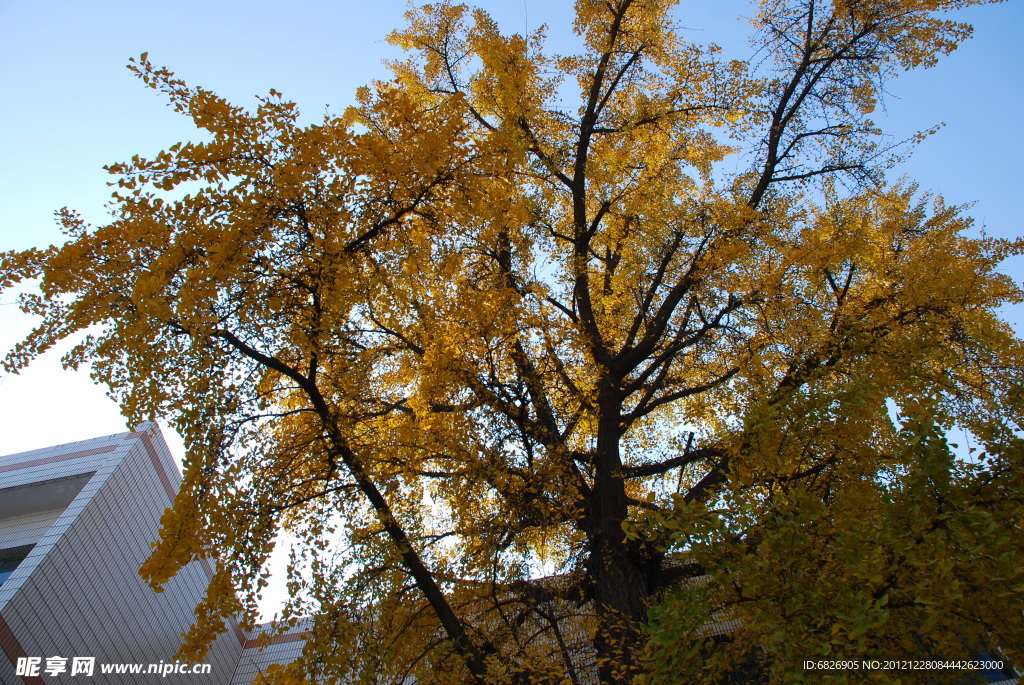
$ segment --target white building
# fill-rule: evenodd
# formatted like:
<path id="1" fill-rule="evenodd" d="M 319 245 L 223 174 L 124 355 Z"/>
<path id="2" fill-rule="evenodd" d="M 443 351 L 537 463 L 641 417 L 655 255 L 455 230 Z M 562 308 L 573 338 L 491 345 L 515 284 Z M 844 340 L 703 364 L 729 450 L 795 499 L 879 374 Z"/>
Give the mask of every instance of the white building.
<path id="1" fill-rule="evenodd" d="M 181 476 L 155 424 L 142 424 L 140 430 L 0 457 L 0 652 L 0 685 L 38 685 L 54 683 L 202 683 L 206 685 L 248 685 L 259 671 L 271 663 L 288 663 L 300 653 L 305 638 L 298 630 L 282 636 L 260 652 L 253 635 L 246 635 L 233 620 L 213 645 L 202 668 L 210 673 L 174 673 L 185 666 L 173 662 L 183 634 L 193 622 L 193 609 L 206 590 L 212 570 L 206 562 L 193 562 L 168 583 L 163 593 L 155 593 L 137 574 L 158 534 L 159 518 L 175 496 Z"/>

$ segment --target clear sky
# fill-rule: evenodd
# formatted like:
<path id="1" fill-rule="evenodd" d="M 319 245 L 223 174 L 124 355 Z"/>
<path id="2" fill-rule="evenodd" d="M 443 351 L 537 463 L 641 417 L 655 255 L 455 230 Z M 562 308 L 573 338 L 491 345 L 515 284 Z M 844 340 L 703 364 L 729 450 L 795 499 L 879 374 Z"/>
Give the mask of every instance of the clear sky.
<path id="1" fill-rule="evenodd" d="M 149 156 L 178 141 L 198 138 L 189 120 L 170 111 L 158 93 L 145 87 L 124 66 L 129 58 L 147 50 L 155 64 L 168 66 L 190 84 L 203 86 L 246 106 L 273 87 L 298 103 L 308 122 L 321 118 L 326 108 L 339 112 L 349 103 L 356 87 L 388 75 L 381 61 L 401 54 L 382 39 L 401 23 L 406 6 L 400 0 L 279 2 L 224 0 L 157 2 L 150 0 L 0 0 L 0 251 L 46 245 L 63 240 L 53 221 L 53 211 L 68 205 L 93 222 L 102 222 L 110 190 L 102 166 L 140 154 Z M 923 144 L 901 171 L 955 203 L 976 202 L 971 214 L 994 236 L 1024 235 L 1019 217 L 1024 165 L 1024 78 L 1023 3 L 1015 2 L 972 8 L 960 16 L 976 26 L 975 37 L 933 69 L 905 75 L 889 85 L 892 95 L 875 120 L 899 138 L 944 121 L 947 126 Z M 0 376 L 0 453 L 11 453 L 125 430 L 117 408 L 85 375 L 61 370 L 58 351 L 51 351 L 21 375 Z M 746 15 L 754 11 L 749 3 L 732 0 L 683 0 L 678 9 L 679 22 L 696 41 L 720 43 L 729 57 L 748 58 Z M 571 3 L 530 0 L 491 0 L 479 4 L 492 13 L 506 32 L 521 32 L 547 22 L 555 52 L 572 52 Z M 17 311 L 12 293 L 0 294 L 0 354 L 28 331 L 33 320 Z M 1005 266 L 1018 281 L 1024 274 L 1024 261 Z M 180 459 L 180 443 L 165 431 L 173 450 Z"/>

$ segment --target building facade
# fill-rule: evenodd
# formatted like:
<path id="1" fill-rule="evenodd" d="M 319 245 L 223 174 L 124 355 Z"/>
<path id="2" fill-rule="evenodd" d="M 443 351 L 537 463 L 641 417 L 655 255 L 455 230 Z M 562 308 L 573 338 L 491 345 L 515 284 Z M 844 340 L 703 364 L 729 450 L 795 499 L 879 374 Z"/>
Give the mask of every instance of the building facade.
<path id="1" fill-rule="evenodd" d="M 0 457 L 0 652 L 0 685 L 67 683 L 135 684 L 149 682 L 224 685 L 248 685 L 266 665 L 291 661 L 300 653 L 305 637 L 299 630 L 277 637 L 271 645 L 256 644 L 259 631 L 247 636 L 233 620 L 212 646 L 204 664 L 186 665 L 173 661 L 182 637 L 193 621 L 193 609 L 205 592 L 213 569 L 205 562 L 192 562 L 157 594 L 137 574 L 158 535 L 160 517 L 174 498 L 181 476 L 155 424 L 144 424 L 135 431 Z"/>

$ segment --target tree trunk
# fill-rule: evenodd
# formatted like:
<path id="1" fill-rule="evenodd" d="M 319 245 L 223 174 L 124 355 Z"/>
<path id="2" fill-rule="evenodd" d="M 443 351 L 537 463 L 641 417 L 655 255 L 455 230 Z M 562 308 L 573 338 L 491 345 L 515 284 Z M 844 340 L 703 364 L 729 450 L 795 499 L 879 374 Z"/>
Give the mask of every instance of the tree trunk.
<path id="1" fill-rule="evenodd" d="M 629 683 L 633 672 L 633 652 L 639 638 L 639 626 L 645 617 L 648 592 L 645 566 L 633 544 L 626 539 L 622 526 L 627 517 L 627 500 L 619 450 L 621 402 L 616 392 L 609 390 L 601 393 L 600 411 L 595 460 L 595 481 L 588 504 L 588 513 L 585 525 L 590 545 L 588 565 L 593 584 L 595 607 L 598 618 L 598 632 L 594 642 L 601 683 Z"/>

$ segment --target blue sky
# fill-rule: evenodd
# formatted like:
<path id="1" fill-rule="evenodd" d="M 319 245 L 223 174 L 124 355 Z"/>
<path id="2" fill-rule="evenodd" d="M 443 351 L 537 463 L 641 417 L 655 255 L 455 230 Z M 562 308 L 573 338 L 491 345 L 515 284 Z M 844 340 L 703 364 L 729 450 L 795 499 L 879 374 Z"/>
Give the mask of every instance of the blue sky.
<path id="1" fill-rule="evenodd" d="M 396 0 L 276 3 L 249 1 L 0 0 L 0 251 L 46 245 L 62 239 L 53 222 L 53 211 L 67 204 L 90 221 L 101 222 L 110 192 L 102 166 L 139 154 L 150 155 L 178 141 L 197 137 L 188 120 L 170 111 L 156 92 L 147 89 L 123 67 L 129 58 L 147 50 L 155 63 L 168 66 L 191 84 L 207 87 L 239 104 L 253 104 L 253 96 L 275 88 L 297 102 L 309 121 L 319 119 L 327 107 L 340 113 L 358 86 L 388 75 L 380 60 L 401 56 L 383 37 L 401 23 L 406 4 Z M 976 26 L 975 37 L 935 68 L 902 76 L 891 84 L 892 96 L 875 119 L 899 138 L 944 121 L 947 126 L 921 146 L 900 171 L 955 203 L 977 202 L 971 212 L 994 236 L 1022 235 L 1019 204 L 1024 166 L 1022 68 L 1024 64 L 1024 2 L 972 8 L 960 16 Z M 8 453 L 125 430 L 116 408 L 85 375 L 62 371 L 54 351 L 18 376 L 0 376 L 0 452 Z M 722 43 L 729 57 L 748 58 L 747 23 L 736 19 L 754 11 L 750 3 L 727 0 L 683 0 L 678 10 L 679 21 L 697 41 Z M 571 4 L 517 0 L 481 3 L 509 33 L 546 24 L 557 52 L 571 52 Z M 32 320 L 16 311 L 11 293 L 0 294 L 0 354 L 28 331 Z M 1008 263 L 1006 270 L 1020 280 L 1024 263 Z M 169 435 L 173 450 L 180 456 L 178 442 Z"/>
<path id="2" fill-rule="evenodd" d="M 358 86 L 388 75 L 380 61 L 402 54 L 383 40 L 388 31 L 402 24 L 406 5 L 396 0 L 322 2 L 299 0 L 288 3 L 221 1 L 73 0 L 28 2 L 0 0 L 0 241 L 0 250 L 46 245 L 62 239 L 53 222 L 53 211 L 67 204 L 90 221 L 101 222 L 110 191 L 102 165 L 152 153 L 197 134 L 187 119 L 171 112 L 157 92 L 146 88 L 125 68 L 128 58 L 148 50 L 154 63 L 168 66 L 191 84 L 206 86 L 239 104 L 253 104 L 253 96 L 275 88 L 298 103 L 308 121 L 319 119 L 327 108 L 341 112 Z M 895 80 L 879 123 L 899 137 L 944 121 L 947 125 L 918 149 L 901 171 L 954 203 L 977 202 L 971 212 L 993 235 L 1014 236 L 1022 233 L 1017 199 L 1024 176 L 1024 138 L 1019 131 L 1024 103 L 1024 43 L 1018 35 L 1024 21 L 1022 2 L 971 8 L 960 16 L 976 26 L 975 37 L 933 69 L 909 73 Z M 59 370 L 58 353 L 49 353 L 27 372 L 0 380 L 0 431 L 6 453 L 123 429 L 117 409 L 84 377 Z M 683 0 L 678 9 L 679 22 L 696 41 L 721 43 L 730 57 L 747 58 L 747 23 L 740 18 L 753 12 L 751 4 L 729 0 Z M 536 0 L 489 1 L 482 4 L 509 33 L 548 24 L 551 43 L 560 53 L 573 50 L 570 3 L 545 4 Z M 32 323 L 17 311 L 10 293 L 0 296 L 0 351 L 6 350 Z M 1019 263 L 1006 266 L 1018 278 L 1024 271 Z"/>

